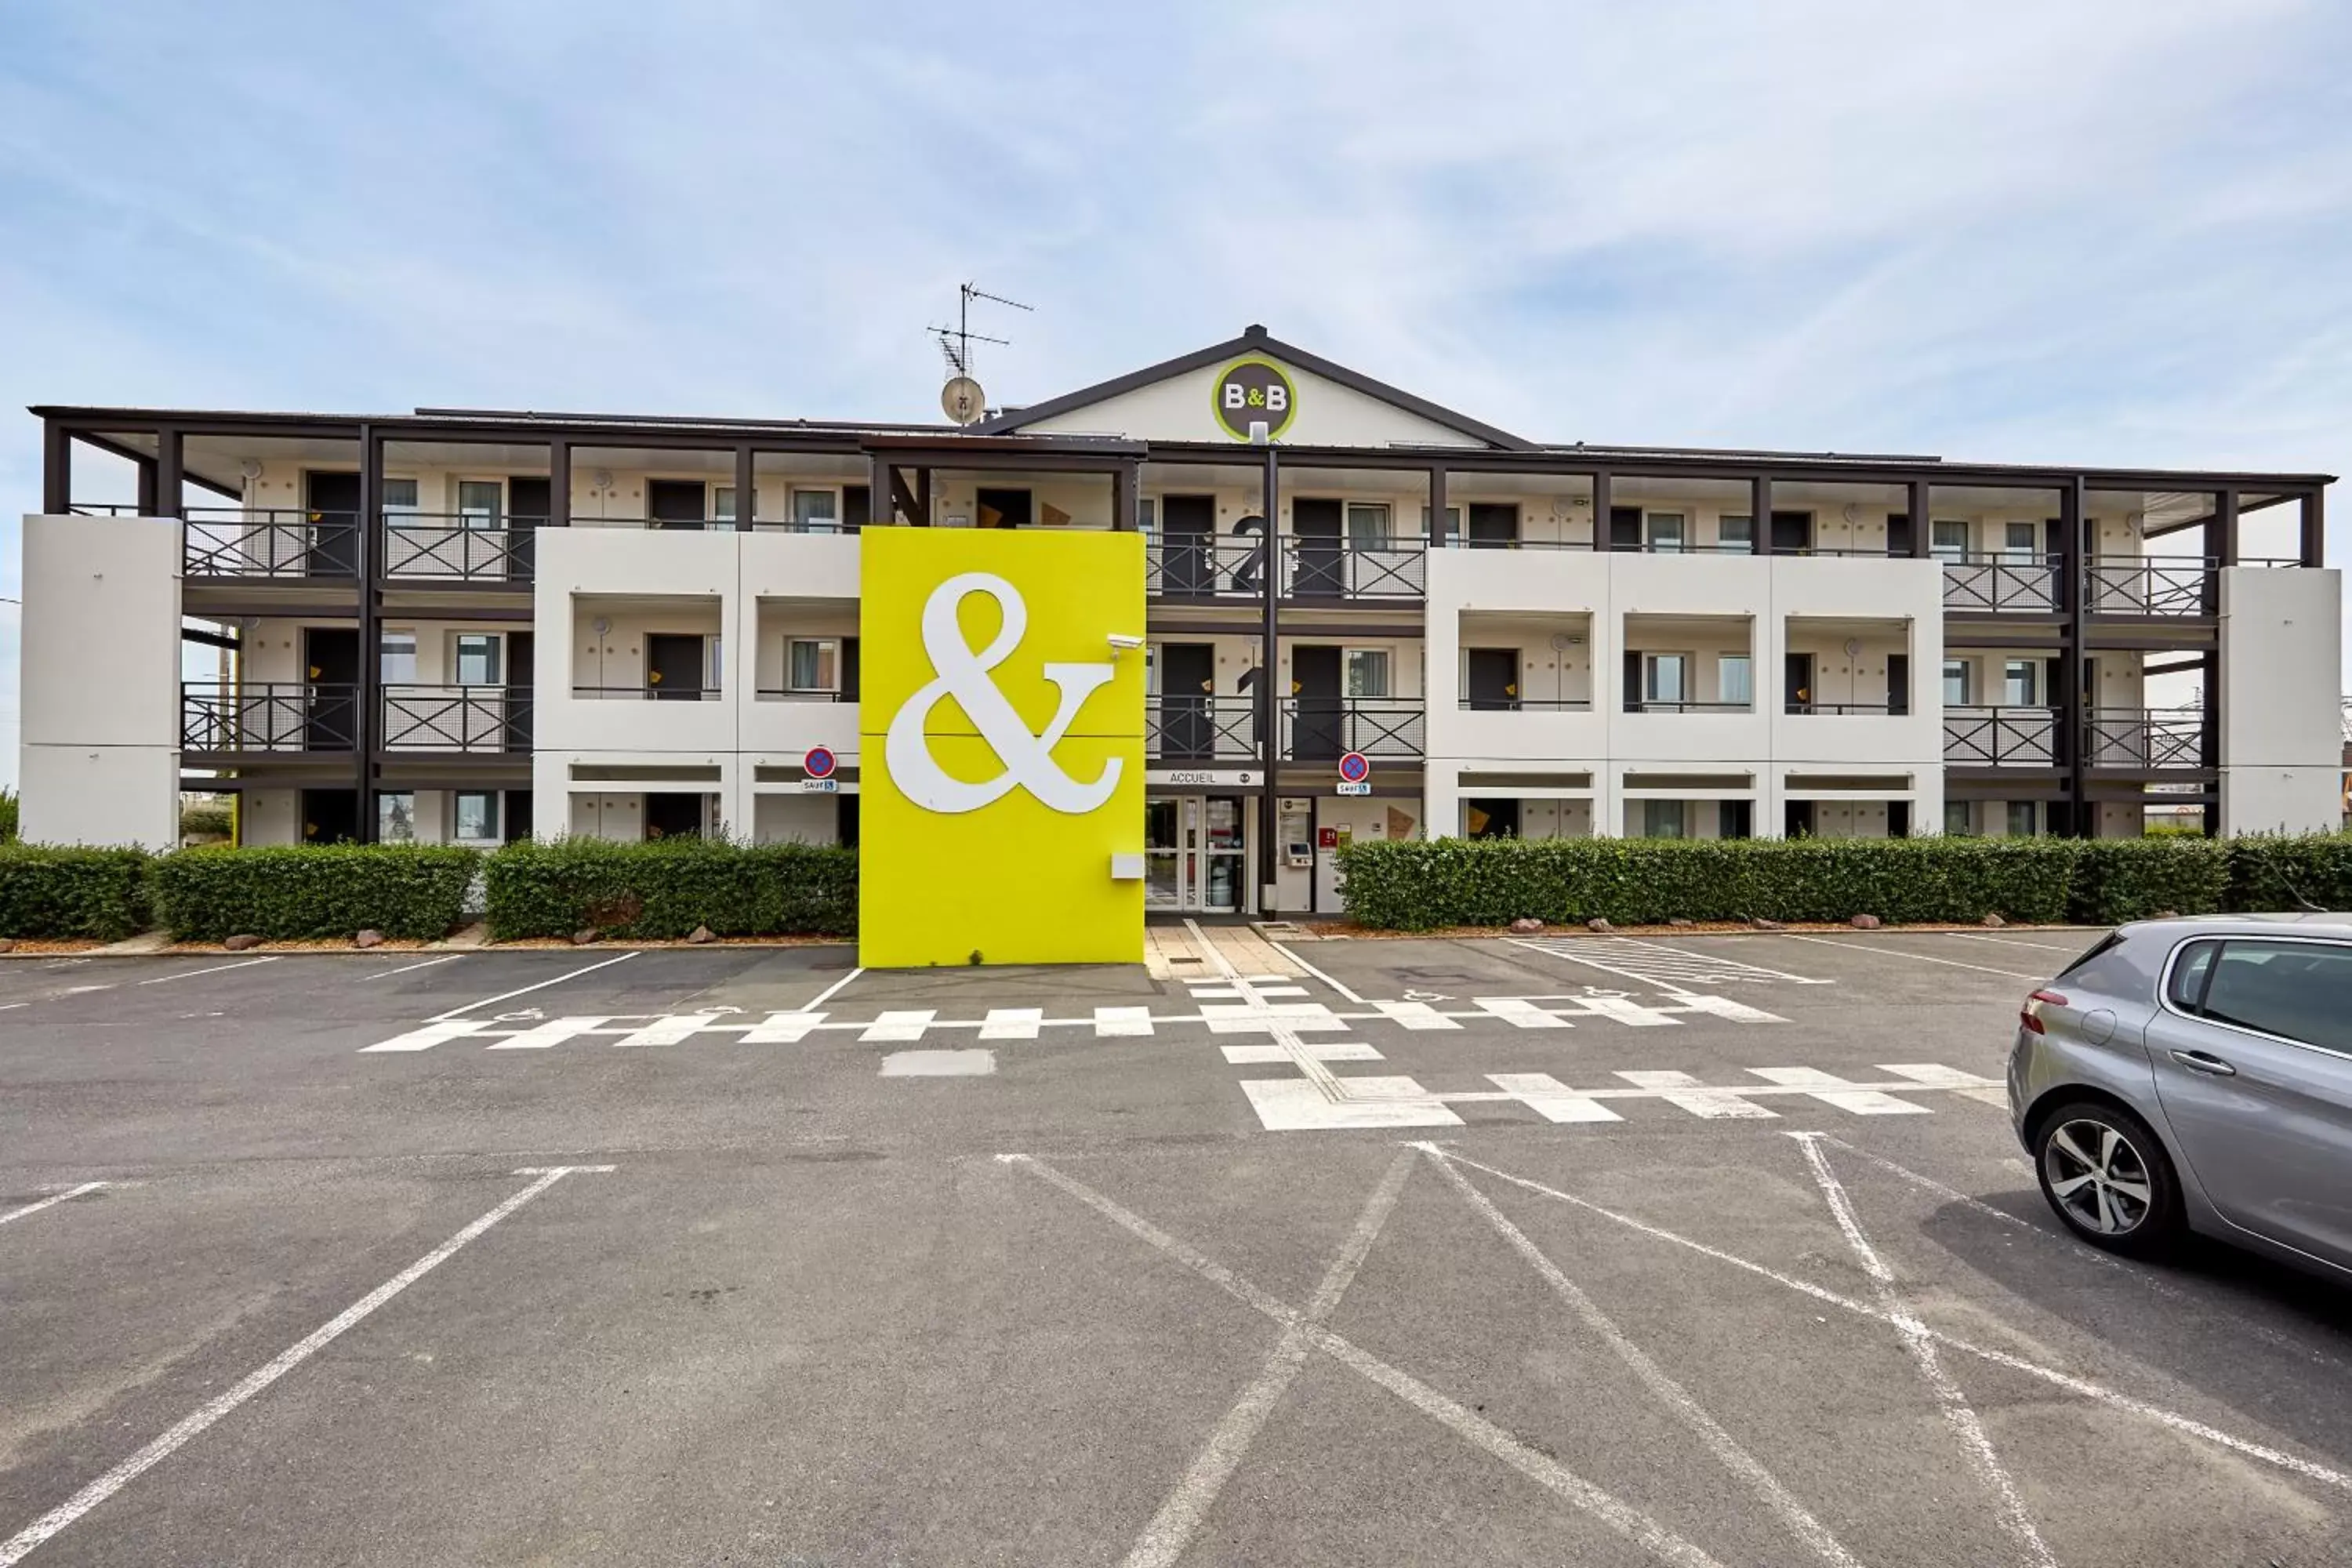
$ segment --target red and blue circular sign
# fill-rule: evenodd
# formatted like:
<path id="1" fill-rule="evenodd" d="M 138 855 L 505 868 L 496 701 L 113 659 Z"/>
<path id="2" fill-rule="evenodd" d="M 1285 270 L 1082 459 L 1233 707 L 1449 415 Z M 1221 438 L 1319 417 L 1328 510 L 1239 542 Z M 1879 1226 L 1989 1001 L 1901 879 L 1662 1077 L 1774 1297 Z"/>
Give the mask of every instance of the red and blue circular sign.
<path id="1" fill-rule="evenodd" d="M 1350 751 L 1339 759 L 1338 769 L 1341 781 L 1352 784 L 1362 783 L 1368 779 L 1370 770 L 1370 763 L 1363 753 Z"/>
<path id="2" fill-rule="evenodd" d="M 824 779 L 831 777 L 837 769 L 837 758 L 829 748 L 818 746 L 809 749 L 805 755 L 803 764 L 805 775 L 812 779 Z"/>

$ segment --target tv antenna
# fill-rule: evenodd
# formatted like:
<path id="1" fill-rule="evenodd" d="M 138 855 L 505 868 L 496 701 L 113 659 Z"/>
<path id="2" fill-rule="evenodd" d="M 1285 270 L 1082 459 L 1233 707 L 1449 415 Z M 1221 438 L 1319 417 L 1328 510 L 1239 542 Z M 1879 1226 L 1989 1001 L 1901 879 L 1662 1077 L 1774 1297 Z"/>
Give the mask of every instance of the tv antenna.
<path id="1" fill-rule="evenodd" d="M 955 327 L 937 326 L 928 329 L 939 342 L 950 375 L 941 394 L 941 405 L 949 418 L 958 425 L 969 425 L 980 419 L 985 412 L 985 395 L 972 374 L 974 363 L 971 347 L 973 342 L 1008 347 L 1010 340 L 971 331 L 968 322 L 974 300 L 996 303 L 1024 311 L 1034 310 L 1030 305 L 983 290 L 971 281 L 959 285 L 959 319 Z"/>

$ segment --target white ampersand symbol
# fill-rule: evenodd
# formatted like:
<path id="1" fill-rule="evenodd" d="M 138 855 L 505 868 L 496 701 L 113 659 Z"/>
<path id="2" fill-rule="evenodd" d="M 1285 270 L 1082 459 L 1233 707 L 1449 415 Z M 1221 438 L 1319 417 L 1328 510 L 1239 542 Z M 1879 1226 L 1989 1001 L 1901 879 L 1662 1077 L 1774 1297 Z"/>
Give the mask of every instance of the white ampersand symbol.
<path id="1" fill-rule="evenodd" d="M 920 621 L 924 647 L 937 673 L 896 712 L 887 733 L 885 757 L 893 784 L 912 802 L 936 813 L 959 814 L 979 809 L 1004 796 L 1018 784 L 1055 811 L 1078 816 L 1095 810 L 1109 797 L 1119 779 L 1123 760 L 1111 757 L 1093 783 L 1080 783 L 1063 771 L 1051 756 L 1088 695 L 1114 678 L 1112 664 L 1046 663 L 1042 673 L 1059 691 L 1059 707 L 1043 732 L 1034 736 L 987 673 L 1008 657 L 1025 634 L 1026 604 L 1009 581 L 987 573 L 966 573 L 942 582 L 927 599 Z M 932 760 L 924 727 L 932 707 L 949 695 L 955 699 L 1005 766 L 1003 772 L 987 783 L 970 783 L 950 777 Z M 994 599 L 1003 620 L 996 637 L 975 656 L 965 640 L 958 617 L 961 602 L 973 593 Z"/>

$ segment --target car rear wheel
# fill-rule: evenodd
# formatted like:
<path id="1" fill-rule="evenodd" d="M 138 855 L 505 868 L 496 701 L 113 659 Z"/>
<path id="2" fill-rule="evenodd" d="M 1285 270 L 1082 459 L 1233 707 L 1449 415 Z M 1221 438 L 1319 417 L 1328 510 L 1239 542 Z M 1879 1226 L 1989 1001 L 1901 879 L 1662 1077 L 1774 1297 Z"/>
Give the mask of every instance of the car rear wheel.
<path id="1" fill-rule="evenodd" d="M 2041 1186 L 2056 1214 L 2078 1237 L 2105 1249 L 2143 1258 L 2159 1253 L 2173 1241 L 2180 1223 L 2179 1188 L 2169 1160 L 2152 1131 L 2139 1118 L 2117 1107 L 2092 1100 L 2064 1104 L 2042 1119 L 2034 1143 Z"/>

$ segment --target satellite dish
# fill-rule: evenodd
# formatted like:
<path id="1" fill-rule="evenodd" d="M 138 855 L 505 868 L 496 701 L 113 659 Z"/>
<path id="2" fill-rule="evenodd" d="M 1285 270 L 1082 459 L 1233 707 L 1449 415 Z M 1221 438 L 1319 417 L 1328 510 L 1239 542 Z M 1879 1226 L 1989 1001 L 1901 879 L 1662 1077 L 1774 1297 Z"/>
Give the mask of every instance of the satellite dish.
<path id="1" fill-rule="evenodd" d="M 950 379 L 943 387 L 940 397 L 942 409 L 950 422 L 960 426 L 973 424 L 983 416 L 986 405 L 982 387 L 969 375 L 958 375 Z"/>

